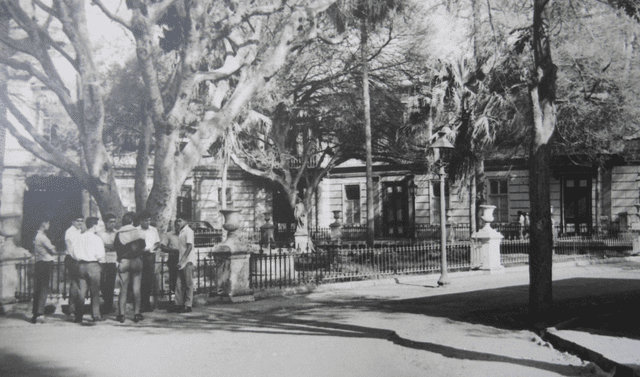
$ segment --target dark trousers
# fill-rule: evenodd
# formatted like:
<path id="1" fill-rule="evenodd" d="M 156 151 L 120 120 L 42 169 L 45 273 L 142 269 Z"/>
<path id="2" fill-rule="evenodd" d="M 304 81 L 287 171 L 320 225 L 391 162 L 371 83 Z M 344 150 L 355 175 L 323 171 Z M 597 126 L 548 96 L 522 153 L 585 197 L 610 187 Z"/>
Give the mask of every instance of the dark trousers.
<path id="1" fill-rule="evenodd" d="M 78 293 L 75 298 L 75 319 L 82 318 L 84 311 L 84 300 L 86 295 L 88 289 L 91 297 L 92 317 L 100 317 L 100 291 L 101 269 L 100 263 L 96 262 L 78 262 Z"/>
<path id="2" fill-rule="evenodd" d="M 141 298 L 140 288 L 141 286 L 141 280 L 142 262 L 140 257 L 130 259 L 122 259 L 118 268 L 119 279 L 120 283 L 120 291 L 118 299 L 118 314 L 124 315 L 126 310 L 127 295 L 130 283 L 133 285 L 132 287 L 134 298 L 134 314 L 140 314 Z"/>
<path id="3" fill-rule="evenodd" d="M 66 255 L 64 261 L 67 279 L 69 282 L 69 316 L 76 312 L 76 306 L 75 304 L 76 296 L 79 295 L 78 274 L 78 262 L 74 258 L 69 255 Z"/>
<path id="4" fill-rule="evenodd" d="M 179 256 L 178 253 L 170 253 L 167 259 L 167 263 L 169 274 L 169 287 L 171 292 L 175 292 L 178 272 L 177 264 L 179 260 Z"/>
<path id="5" fill-rule="evenodd" d="M 141 289 L 141 307 L 142 311 L 152 311 L 155 303 L 155 274 L 156 254 L 145 252 L 142 256 L 142 266 Z M 150 302 L 153 295 L 154 302 Z"/>
<path id="6" fill-rule="evenodd" d="M 102 270 L 101 279 L 101 291 L 102 297 L 104 301 L 103 314 L 107 314 L 113 310 L 115 284 L 117 272 L 117 268 L 116 263 L 101 263 Z"/>
<path id="7" fill-rule="evenodd" d="M 192 307 L 193 299 L 194 287 L 193 274 L 195 267 L 190 261 L 182 270 L 178 270 L 178 274 L 177 285 L 175 295 L 175 302 L 176 306 L 181 306 Z"/>
<path id="8" fill-rule="evenodd" d="M 38 316 L 43 315 L 47 296 L 50 289 L 50 283 L 51 273 L 53 265 L 53 261 L 39 261 L 35 263 L 34 280 L 33 313 L 34 316 Z"/>

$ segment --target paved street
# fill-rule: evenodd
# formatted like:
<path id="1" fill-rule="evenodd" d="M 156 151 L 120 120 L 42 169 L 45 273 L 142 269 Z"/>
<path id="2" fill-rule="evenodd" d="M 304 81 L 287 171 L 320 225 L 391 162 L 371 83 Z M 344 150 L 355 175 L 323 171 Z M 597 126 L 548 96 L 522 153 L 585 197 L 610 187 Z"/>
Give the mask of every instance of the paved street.
<path id="1" fill-rule="evenodd" d="M 179 376 L 183 375 L 294 376 L 607 376 L 595 366 L 568 353 L 557 350 L 523 327 L 521 322 L 526 312 L 528 277 L 526 267 L 508 269 L 504 275 L 452 274 L 452 286 L 436 289 L 438 276 L 407 277 L 394 280 L 325 286 L 310 294 L 265 299 L 251 303 L 214 305 L 195 308 L 191 314 L 170 314 L 161 309 L 148 314 L 143 322 L 136 324 L 129 319 L 122 325 L 111 318 L 102 323 L 79 325 L 72 323 L 63 315 L 48 317 L 46 323 L 33 325 L 28 322 L 28 313 L 18 309 L 0 319 L 0 376 Z M 606 307 L 625 306 L 640 296 L 640 261 L 632 259 L 622 263 L 589 265 L 562 264 L 554 269 L 554 294 L 558 309 L 558 321 L 565 320 L 592 308 L 594 312 Z"/>

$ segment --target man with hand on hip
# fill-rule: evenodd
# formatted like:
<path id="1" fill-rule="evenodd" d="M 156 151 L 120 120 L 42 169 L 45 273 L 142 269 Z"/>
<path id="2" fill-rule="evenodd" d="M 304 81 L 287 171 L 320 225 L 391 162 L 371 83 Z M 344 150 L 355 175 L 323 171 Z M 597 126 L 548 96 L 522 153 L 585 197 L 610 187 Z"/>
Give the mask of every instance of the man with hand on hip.
<path id="1" fill-rule="evenodd" d="M 175 300 L 176 312 L 181 313 L 188 313 L 192 311 L 194 286 L 193 279 L 193 272 L 197 265 L 197 256 L 195 250 L 193 250 L 194 240 L 194 232 L 187 224 L 186 219 L 178 217 L 176 221 L 176 229 L 179 229 L 179 258 L 177 266 L 178 270 L 178 276 L 176 284 Z"/>

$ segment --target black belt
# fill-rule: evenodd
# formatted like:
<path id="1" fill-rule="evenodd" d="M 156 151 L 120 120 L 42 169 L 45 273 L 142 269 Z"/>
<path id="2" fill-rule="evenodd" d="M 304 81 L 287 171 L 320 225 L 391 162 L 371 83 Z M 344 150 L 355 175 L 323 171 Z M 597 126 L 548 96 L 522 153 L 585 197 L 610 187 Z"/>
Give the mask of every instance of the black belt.
<path id="1" fill-rule="evenodd" d="M 99 261 L 89 261 L 79 260 L 78 263 L 88 264 L 89 263 L 99 263 Z"/>

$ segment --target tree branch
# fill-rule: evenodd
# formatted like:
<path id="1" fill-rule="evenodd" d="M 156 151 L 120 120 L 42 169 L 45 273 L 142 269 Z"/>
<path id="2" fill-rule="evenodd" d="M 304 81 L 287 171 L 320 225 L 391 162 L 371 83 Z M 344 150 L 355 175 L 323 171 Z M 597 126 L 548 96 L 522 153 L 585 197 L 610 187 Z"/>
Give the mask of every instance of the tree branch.
<path id="1" fill-rule="evenodd" d="M 63 155 L 56 153 L 50 153 L 43 149 L 41 145 L 29 139 L 23 135 L 4 117 L 0 117 L 0 125 L 8 130 L 23 148 L 38 158 L 71 174 L 81 181 L 84 187 L 88 187 L 91 180 L 88 174 L 77 164 L 73 162 Z"/>
<path id="2" fill-rule="evenodd" d="M 97 5 L 106 16 L 113 21 L 118 23 L 126 28 L 127 30 L 132 31 L 132 29 L 130 23 L 123 19 L 110 12 L 102 2 L 101 0 L 92 0 L 93 5 Z"/>

